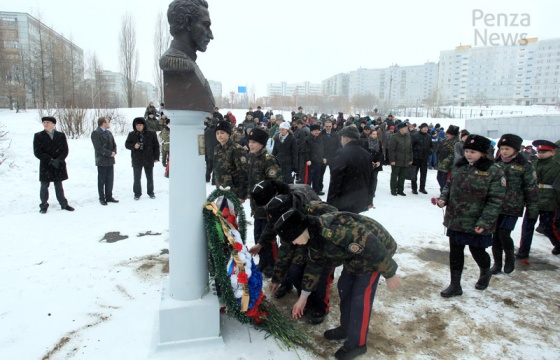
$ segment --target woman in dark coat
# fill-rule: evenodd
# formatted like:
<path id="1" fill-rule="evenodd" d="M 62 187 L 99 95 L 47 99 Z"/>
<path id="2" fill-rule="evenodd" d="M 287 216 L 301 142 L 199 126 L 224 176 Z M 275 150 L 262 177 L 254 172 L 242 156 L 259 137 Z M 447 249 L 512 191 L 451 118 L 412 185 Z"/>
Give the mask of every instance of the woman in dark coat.
<path id="1" fill-rule="evenodd" d="M 152 131 L 147 131 L 146 126 L 146 122 L 143 118 L 139 117 L 133 120 L 133 129 L 135 130 L 130 132 L 125 142 L 125 147 L 131 151 L 131 155 L 134 178 L 133 193 L 134 191 L 134 199 L 138 201 L 142 194 L 141 179 L 142 170 L 143 168 L 147 179 L 147 192 L 151 199 L 155 198 L 154 192 L 153 171 L 154 163 L 159 161 L 160 151 L 156 133 Z"/>
<path id="2" fill-rule="evenodd" d="M 382 144 L 378 136 L 377 125 L 372 130 L 368 139 L 366 150 L 370 153 L 373 170 L 372 179 L 373 197 L 375 197 L 376 187 L 377 189 L 377 184 L 378 172 L 383 170 L 382 167 L 383 159 L 384 157 Z"/>
<path id="3" fill-rule="evenodd" d="M 65 160 L 69 152 L 67 141 L 65 134 L 55 130 L 56 120 L 54 117 L 47 116 L 42 118 L 44 130 L 35 134 L 33 142 L 34 155 L 40 160 L 40 164 L 39 179 L 41 183 L 40 197 L 41 201 L 40 208 L 40 213 L 46 213 L 49 206 L 48 201 L 49 195 L 48 190 L 50 182 L 54 182 L 56 197 L 60 204 L 62 209 L 70 211 L 75 210 L 69 204 L 65 197 L 62 182 L 68 178 L 67 170 Z"/>
<path id="4" fill-rule="evenodd" d="M 274 146 L 271 154 L 277 158 L 282 170 L 282 179 L 285 184 L 294 184 L 294 178 L 291 172 L 297 172 L 298 158 L 298 150 L 295 138 L 291 130 L 288 122 L 284 122 L 279 126 L 280 130 L 274 137 Z"/>

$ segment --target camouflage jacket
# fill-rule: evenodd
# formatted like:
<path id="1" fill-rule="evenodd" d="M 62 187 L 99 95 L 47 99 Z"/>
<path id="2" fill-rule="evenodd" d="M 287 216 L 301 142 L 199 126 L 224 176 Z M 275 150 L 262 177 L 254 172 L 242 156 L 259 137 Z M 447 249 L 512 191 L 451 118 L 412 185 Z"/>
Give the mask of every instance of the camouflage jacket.
<path id="1" fill-rule="evenodd" d="M 508 163 L 503 162 L 500 157 L 496 157 L 496 163 L 503 169 L 506 179 L 506 193 L 501 213 L 509 216 L 522 217 L 525 205 L 527 208 L 527 214 L 529 219 L 536 219 L 538 216 L 538 190 L 536 180 L 536 175 L 533 167 L 522 155 L 518 155 Z"/>
<path id="2" fill-rule="evenodd" d="M 278 250 L 277 259 L 274 268 L 274 273 L 271 281 L 279 284 L 283 282 L 287 274 L 289 268 L 291 264 L 296 264 L 301 265 L 306 263 L 306 255 L 308 252 L 307 245 L 300 246 L 284 241 L 280 239 L 281 245 Z M 306 214 L 317 216 L 337 211 L 337 209 L 327 203 L 320 200 L 302 200 L 302 195 L 297 189 L 292 191 L 292 199 L 294 208 Z M 274 230 L 274 224 L 278 219 L 270 218 L 261 236 L 261 240 L 258 244 L 264 244 L 265 239 L 271 240 L 275 238 L 276 234 Z M 325 265 L 330 267 L 330 264 Z"/>
<path id="3" fill-rule="evenodd" d="M 247 166 L 247 155 L 245 150 L 238 144 L 234 143 L 231 137 L 224 146 L 218 143 L 214 149 L 213 158 L 214 156 L 214 162 L 213 166 L 214 176 L 216 186 L 229 187 L 236 194 L 239 199 L 243 199 L 247 198 L 248 179 Z"/>
<path id="4" fill-rule="evenodd" d="M 552 186 L 558 176 L 560 176 L 560 164 L 552 157 L 545 159 L 539 159 L 534 163 L 539 191 L 539 198 L 538 207 L 540 211 L 557 211 L 560 207 L 560 190 L 558 190 L 547 186 Z"/>
<path id="5" fill-rule="evenodd" d="M 455 145 L 459 140 L 457 136 L 450 140 L 446 138 L 439 147 L 437 154 L 437 158 L 438 162 L 437 170 L 443 172 L 450 172 L 454 164 L 454 157 Z"/>
<path id="6" fill-rule="evenodd" d="M 247 193 L 250 193 L 255 184 L 263 180 L 275 180 L 282 181 L 282 174 L 280 166 L 274 156 L 268 153 L 266 147 L 264 147 L 256 153 L 250 153 L 248 156 L 248 179 L 249 177 Z M 266 219 L 266 211 L 261 207 L 257 207 L 251 199 L 251 214 L 257 219 Z"/>
<path id="7" fill-rule="evenodd" d="M 393 257 L 397 248 L 397 244 L 393 238 L 383 226 L 371 218 L 348 212 L 338 212 L 325 214 L 319 217 L 308 217 L 309 221 L 308 229 L 311 237 L 307 245 L 308 251 L 306 260 L 307 264 L 302 283 L 302 290 L 313 291 L 316 287 L 322 271 L 325 266 L 336 266 L 343 264 L 345 269 L 351 273 L 359 275 L 373 273 L 377 271 L 386 278 L 392 278 L 396 273 L 398 266 Z"/>
<path id="8" fill-rule="evenodd" d="M 293 208 L 297 209 L 306 214 L 318 216 L 327 212 L 337 211 L 336 208 L 322 201 L 312 189 L 309 185 L 301 184 L 291 184 L 284 190 L 278 191 L 279 195 L 284 194 L 288 194 L 292 195 L 292 200 Z M 265 244 L 275 240 L 277 234 L 274 228 L 274 224 L 278 219 L 268 217 L 270 218 L 262 233 L 258 243 L 264 246 Z"/>
<path id="9" fill-rule="evenodd" d="M 468 233 L 476 234 L 475 227 L 479 226 L 484 229 L 481 235 L 488 235 L 494 233 L 498 217 L 502 210 L 506 189 L 506 179 L 501 166 L 484 157 L 471 166 L 464 157 L 458 161 L 455 167 L 453 167 L 451 176 L 439 197 L 446 202 L 446 210 L 444 218 L 444 226 L 451 230 Z"/>
<path id="10" fill-rule="evenodd" d="M 167 151 L 168 152 L 170 148 L 170 129 L 168 126 L 164 126 L 162 129 L 161 134 L 163 151 Z"/>

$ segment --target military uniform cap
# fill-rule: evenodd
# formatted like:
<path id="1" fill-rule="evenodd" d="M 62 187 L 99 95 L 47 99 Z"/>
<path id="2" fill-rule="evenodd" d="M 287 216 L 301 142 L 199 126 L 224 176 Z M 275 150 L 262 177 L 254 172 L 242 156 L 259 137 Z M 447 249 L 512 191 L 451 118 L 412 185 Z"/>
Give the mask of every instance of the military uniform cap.
<path id="1" fill-rule="evenodd" d="M 454 125 L 450 125 L 447 130 L 446 133 L 454 136 L 458 136 L 459 134 L 459 127 Z"/>
<path id="2" fill-rule="evenodd" d="M 537 140 L 533 141 L 532 145 L 536 147 L 537 151 L 553 151 L 559 147 L 559 146 L 552 142 L 547 140 Z"/>
<path id="3" fill-rule="evenodd" d="M 302 234 L 308 226 L 306 218 L 304 214 L 297 210 L 292 209 L 281 215 L 277 222 L 274 224 L 274 229 L 283 241 L 292 242 Z"/>
<path id="4" fill-rule="evenodd" d="M 516 135 L 512 134 L 504 134 L 500 139 L 498 142 L 498 146 L 508 146 L 514 149 L 519 152 L 522 146 L 523 139 L 520 137 Z"/>
<path id="5" fill-rule="evenodd" d="M 219 130 L 221 130 L 227 132 L 230 136 L 232 133 L 232 131 L 230 123 L 226 121 L 221 120 L 220 122 L 219 120 L 215 127 L 215 132 Z"/>

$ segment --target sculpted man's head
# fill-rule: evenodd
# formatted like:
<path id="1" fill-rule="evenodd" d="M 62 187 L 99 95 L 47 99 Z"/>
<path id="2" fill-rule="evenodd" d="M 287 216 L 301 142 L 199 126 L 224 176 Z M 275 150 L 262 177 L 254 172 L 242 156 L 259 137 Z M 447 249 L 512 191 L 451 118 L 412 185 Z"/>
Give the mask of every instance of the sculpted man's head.
<path id="1" fill-rule="evenodd" d="M 214 38 L 210 28 L 211 22 L 209 14 L 207 1 L 203 0 L 174 0 L 169 6 L 167 14 L 171 34 L 175 39 L 188 45 L 194 49 L 202 52 L 206 51 L 209 42 Z"/>

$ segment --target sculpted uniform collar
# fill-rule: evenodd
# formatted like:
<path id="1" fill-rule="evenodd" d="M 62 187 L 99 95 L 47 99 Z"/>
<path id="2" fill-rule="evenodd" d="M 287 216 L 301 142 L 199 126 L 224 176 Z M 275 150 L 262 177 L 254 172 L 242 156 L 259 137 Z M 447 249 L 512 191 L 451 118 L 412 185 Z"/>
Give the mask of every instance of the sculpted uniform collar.
<path id="1" fill-rule="evenodd" d="M 175 39 L 171 41 L 170 47 L 183 52 L 194 61 L 197 59 L 196 50 L 192 48 L 186 44 Z"/>

